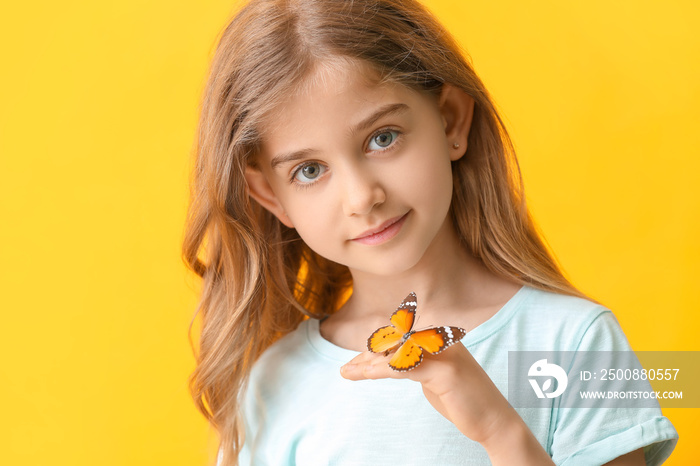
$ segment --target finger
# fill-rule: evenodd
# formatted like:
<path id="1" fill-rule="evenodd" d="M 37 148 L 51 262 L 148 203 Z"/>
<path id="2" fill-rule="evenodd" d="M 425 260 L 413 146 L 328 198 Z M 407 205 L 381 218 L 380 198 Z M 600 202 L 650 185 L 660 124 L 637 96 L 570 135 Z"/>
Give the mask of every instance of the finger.
<path id="1" fill-rule="evenodd" d="M 385 378 L 405 378 L 404 374 L 394 371 L 389 367 L 388 362 L 389 358 L 383 356 L 371 354 L 367 357 L 358 356 L 343 366 L 341 368 L 341 376 L 347 379 L 352 380 L 378 379 Z"/>
<path id="2" fill-rule="evenodd" d="M 375 359 L 383 356 L 383 353 L 374 353 L 367 351 L 361 353 L 348 362 L 347 364 L 362 364 Z"/>
<path id="3" fill-rule="evenodd" d="M 375 360 L 382 359 L 379 355 L 369 352 L 365 352 L 353 358 L 353 359 L 341 367 L 341 376 L 350 380 L 358 380 L 367 379 L 369 374 L 370 376 L 374 370 L 370 368 L 376 363 Z"/>
<path id="4" fill-rule="evenodd" d="M 382 369 L 386 365 L 385 363 L 377 364 L 370 363 L 354 364 L 349 363 L 341 367 L 341 376 L 349 380 L 356 380 L 377 379 L 389 377 L 391 374 L 387 373 L 387 371 Z"/>

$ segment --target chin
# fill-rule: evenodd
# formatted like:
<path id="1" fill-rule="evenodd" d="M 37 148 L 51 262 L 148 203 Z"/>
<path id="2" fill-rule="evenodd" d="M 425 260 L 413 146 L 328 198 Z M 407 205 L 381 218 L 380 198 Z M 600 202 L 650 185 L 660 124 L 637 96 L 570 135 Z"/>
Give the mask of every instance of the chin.
<path id="1" fill-rule="evenodd" d="M 393 260 L 388 260 L 379 254 L 372 259 L 361 262 L 363 263 L 347 264 L 351 271 L 357 271 L 362 273 L 385 277 L 396 276 L 407 272 L 414 268 L 420 259 L 411 260 L 414 258 L 407 254 L 402 254 Z"/>

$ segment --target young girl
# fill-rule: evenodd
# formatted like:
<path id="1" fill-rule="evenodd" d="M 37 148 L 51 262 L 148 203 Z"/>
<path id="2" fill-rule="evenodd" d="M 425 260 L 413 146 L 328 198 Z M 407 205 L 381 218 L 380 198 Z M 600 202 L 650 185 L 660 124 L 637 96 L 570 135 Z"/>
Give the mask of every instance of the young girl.
<path id="1" fill-rule="evenodd" d="M 253 0 L 238 13 L 220 39 L 203 102 L 189 221 L 183 250 L 188 265 L 203 278 L 198 364 L 191 381 L 195 403 L 221 434 L 219 464 L 381 465 L 548 464 L 661 464 L 672 451 L 678 435 L 659 409 L 570 409 L 551 398 L 549 409 L 512 407 L 508 401 L 508 352 L 520 350 L 577 351 L 631 349 L 611 311 L 587 299 L 566 280 L 543 244 L 527 211 L 519 169 L 509 137 L 486 90 L 452 38 L 421 5 L 409 0 Z M 389 317 L 409 292 L 416 292 L 419 327 L 455 325 L 468 331 L 463 340 L 438 355 L 425 354 L 421 365 L 405 373 L 390 369 L 387 357 L 367 351 L 367 338 L 377 328 L 389 324 Z"/>

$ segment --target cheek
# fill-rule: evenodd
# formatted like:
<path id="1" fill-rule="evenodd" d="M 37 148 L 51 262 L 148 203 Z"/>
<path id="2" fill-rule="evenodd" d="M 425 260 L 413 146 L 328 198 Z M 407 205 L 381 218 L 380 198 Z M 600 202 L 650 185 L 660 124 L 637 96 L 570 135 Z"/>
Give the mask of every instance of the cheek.
<path id="1" fill-rule="evenodd" d="M 333 206 L 329 196 L 317 195 L 312 195 L 306 199 L 287 206 L 287 213 L 301 238 L 313 249 L 317 252 L 319 247 L 327 247 L 328 240 L 335 230 L 337 231 L 338 223 L 335 218 L 338 208 Z"/>
<path id="2" fill-rule="evenodd" d="M 452 196 L 452 173 L 451 162 L 447 153 L 438 153 L 433 149 L 432 153 L 426 151 L 416 154 L 409 165 L 404 167 L 396 175 L 397 180 L 405 191 L 411 194 L 422 203 L 434 203 L 439 204 L 450 201 Z"/>

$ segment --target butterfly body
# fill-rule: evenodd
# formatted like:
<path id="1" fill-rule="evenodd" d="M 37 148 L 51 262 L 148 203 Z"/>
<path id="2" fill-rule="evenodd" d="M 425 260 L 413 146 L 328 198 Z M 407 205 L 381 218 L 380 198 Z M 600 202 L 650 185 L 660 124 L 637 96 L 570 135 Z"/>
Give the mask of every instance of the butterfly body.
<path id="1" fill-rule="evenodd" d="M 410 293 L 392 315 L 390 319 L 391 325 L 378 328 L 368 339 L 368 348 L 371 352 L 382 353 L 388 356 L 392 351 L 397 350 L 388 365 L 396 371 L 408 371 L 418 366 L 423 358 L 423 350 L 433 354 L 438 354 L 453 344 L 459 341 L 467 334 L 463 328 L 447 326 L 416 330 L 412 329 L 415 319 L 417 302 L 415 293 Z"/>
<path id="2" fill-rule="evenodd" d="M 395 345 L 391 348 L 384 351 L 384 356 L 388 356 L 392 350 L 393 349 L 397 347 L 399 347 L 405 343 L 415 331 L 411 331 L 407 333 L 406 333 L 401 337 L 401 341 L 397 344 Z M 368 342 L 368 349 L 372 350 Z M 381 327 L 384 328 L 386 327 Z"/>

